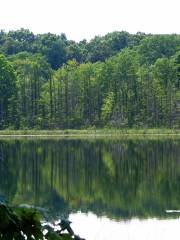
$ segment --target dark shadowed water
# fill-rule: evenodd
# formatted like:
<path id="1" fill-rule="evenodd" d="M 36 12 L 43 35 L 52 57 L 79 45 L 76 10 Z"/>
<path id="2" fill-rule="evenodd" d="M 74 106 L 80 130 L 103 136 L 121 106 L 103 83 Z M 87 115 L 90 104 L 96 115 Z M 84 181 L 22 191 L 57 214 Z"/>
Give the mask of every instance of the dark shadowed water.
<path id="1" fill-rule="evenodd" d="M 44 208 L 49 211 L 54 218 L 59 216 L 64 217 L 69 217 L 73 222 L 73 226 L 80 235 L 88 240 L 103 239 L 136 239 L 140 240 L 169 239 L 178 239 L 180 230 L 179 232 L 180 221 L 178 212 L 169 213 L 167 210 L 180 210 L 180 139 L 135 140 L 119 140 L 115 139 L 107 140 L 73 140 L 67 139 L 53 140 L 31 139 L 15 140 L 0 140 L 0 200 L 6 199 L 14 205 L 26 203 Z"/>

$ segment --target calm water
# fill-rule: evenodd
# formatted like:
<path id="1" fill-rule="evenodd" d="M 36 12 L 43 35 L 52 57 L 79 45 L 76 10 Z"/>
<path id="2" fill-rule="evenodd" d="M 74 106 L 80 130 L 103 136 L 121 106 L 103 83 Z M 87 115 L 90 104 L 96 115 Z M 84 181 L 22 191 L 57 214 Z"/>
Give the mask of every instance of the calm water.
<path id="1" fill-rule="evenodd" d="M 31 140 L 33 139 L 17 140 L 0 140 L 0 199 L 6 199 L 13 204 L 19 204 L 26 203 L 44 208 L 50 211 L 53 217 L 69 217 L 73 222 L 72 226 L 77 233 L 88 240 L 123 239 L 136 239 L 140 240 L 171 239 L 173 234 L 173 239 L 178 239 L 180 231 L 178 231 L 180 224 L 179 213 L 168 213 L 165 211 L 171 209 L 180 210 L 180 139 L 150 140 L 73 140 L 66 139 L 62 140 Z"/>

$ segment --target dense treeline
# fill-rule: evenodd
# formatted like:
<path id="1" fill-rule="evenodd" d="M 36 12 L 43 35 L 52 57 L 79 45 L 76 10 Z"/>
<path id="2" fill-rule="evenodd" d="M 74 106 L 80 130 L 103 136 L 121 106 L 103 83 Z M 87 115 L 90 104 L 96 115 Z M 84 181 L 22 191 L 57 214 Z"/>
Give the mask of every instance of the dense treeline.
<path id="1" fill-rule="evenodd" d="M 25 51 L 34 54 L 39 53 L 44 56 L 52 68 L 56 70 L 70 59 L 76 59 L 78 63 L 86 62 L 91 61 L 89 62 L 103 61 L 107 58 L 115 54 L 125 47 L 131 46 L 138 45 L 143 38 L 145 37 L 145 33 L 139 33 L 135 35 L 132 35 L 126 32 L 118 32 L 110 33 L 103 37 L 96 37 L 89 42 L 83 40 L 78 43 L 74 41 L 67 39 L 65 34 L 57 35 L 51 33 L 35 35 L 31 31 L 24 29 L 16 31 L 11 31 L 7 33 L 3 31 L 0 32 L 0 52 L 9 55 L 15 54 Z"/>
<path id="2" fill-rule="evenodd" d="M 35 35 L 28 30 L 22 29 L 18 31 L 0 32 L 0 72 L 0 129 L 11 128 L 21 129 L 28 128 L 38 128 L 42 129 L 53 128 L 68 128 L 103 127 L 107 126 L 116 127 L 180 127 L 180 35 L 147 35 L 139 33 L 133 35 L 126 32 L 116 32 L 110 33 L 103 37 L 96 37 L 89 42 L 85 40 L 78 43 L 68 40 L 63 33 L 59 36 L 52 34 Z"/>

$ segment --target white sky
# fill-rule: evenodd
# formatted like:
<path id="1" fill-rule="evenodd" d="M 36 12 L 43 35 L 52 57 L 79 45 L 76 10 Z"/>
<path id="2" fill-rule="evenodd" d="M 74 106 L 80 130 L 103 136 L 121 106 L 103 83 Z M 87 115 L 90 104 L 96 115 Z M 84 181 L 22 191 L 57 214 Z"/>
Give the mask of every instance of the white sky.
<path id="1" fill-rule="evenodd" d="M 22 28 L 27 28 L 36 33 L 42 33 L 49 32 L 58 34 L 65 33 L 68 39 L 72 39 L 78 41 L 85 38 L 89 40 L 96 35 L 104 35 L 109 32 L 116 31 L 127 31 L 131 33 L 135 33 L 139 31 L 149 33 L 180 33 L 180 0 L 0 0 L 0 29 L 7 30 L 16 30 Z"/>

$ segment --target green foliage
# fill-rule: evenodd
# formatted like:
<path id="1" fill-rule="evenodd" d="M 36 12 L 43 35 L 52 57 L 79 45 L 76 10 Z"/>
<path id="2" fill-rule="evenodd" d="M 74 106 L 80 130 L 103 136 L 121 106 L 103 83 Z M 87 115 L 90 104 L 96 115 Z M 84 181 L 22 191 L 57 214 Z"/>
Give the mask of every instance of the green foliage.
<path id="1" fill-rule="evenodd" d="M 84 240 L 79 237 L 75 235 L 73 231 L 67 234 L 61 233 L 62 230 L 68 230 L 68 229 L 72 230 L 70 226 L 68 221 L 63 220 L 66 224 L 66 226 L 64 226 L 61 231 L 55 229 L 47 224 L 42 226 L 41 221 L 42 217 L 38 211 L 32 208 L 22 208 L 20 207 L 13 209 L 2 203 L 0 203 L 0 239 L 5 240 L 26 240 L 24 239 L 31 240 L 35 239 L 38 240 L 69 240 L 73 239 Z"/>
<path id="2" fill-rule="evenodd" d="M 12 209 L 5 205 L 1 203 L 0 206 L 0 235 L 1 239 L 23 239 L 29 239 L 27 240 L 34 239 L 43 239 L 43 235 L 41 229 L 40 219 L 38 213 L 31 209 L 18 209 L 18 211 L 13 211 Z"/>
<path id="3" fill-rule="evenodd" d="M 45 114 L 44 112 L 46 108 L 46 102 L 44 102 L 43 93 L 44 87 L 46 83 L 49 79 L 51 75 L 51 71 L 50 65 L 46 62 L 45 58 L 38 54 L 33 55 L 26 52 L 23 52 L 9 58 L 11 60 L 15 70 L 16 70 L 17 80 L 16 87 L 17 85 L 17 99 L 18 105 L 17 109 L 19 121 L 18 123 L 20 129 L 25 127 L 32 128 L 34 127 L 41 128 L 45 125 L 45 119 L 43 120 Z"/>
<path id="4" fill-rule="evenodd" d="M 151 35 L 153 36 L 149 36 L 143 39 L 139 47 L 138 46 L 138 50 L 140 57 L 140 62 L 143 64 L 153 64 L 157 59 L 165 56 L 168 57 L 173 56 L 177 51 L 180 45 L 180 39 L 179 35 Z"/>
<path id="5" fill-rule="evenodd" d="M 101 108 L 102 114 L 102 118 L 105 123 L 109 123 L 108 122 L 110 118 L 110 114 L 111 115 L 114 103 L 114 94 L 113 92 L 109 92 L 107 96 L 104 101 L 104 104 L 102 106 L 102 110 Z"/>
<path id="6" fill-rule="evenodd" d="M 15 96 L 16 96 L 16 83 L 15 85 L 16 77 L 14 71 L 12 67 L 3 55 L 0 55 L 0 129 L 7 127 L 10 123 L 10 120 L 13 120 L 11 113 L 11 109 L 16 106 L 13 105 L 15 105 L 13 101 Z"/>
<path id="7" fill-rule="evenodd" d="M 101 37 L 97 36 L 89 42 L 85 40 L 78 43 L 68 40 L 65 35 L 43 34 L 35 35 L 28 30 L 22 29 L 17 31 L 0 32 L 0 52 L 6 53 L 6 58 L 1 56 L 1 78 L 0 93 L 1 97 L 0 112 L 0 125 L 2 129 L 8 128 L 23 129 L 29 128 L 40 129 L 76 129 L 108 126 L 117 128 L 152 127 L 180 128 L 180 101 L 179 97 L 180 85 L 180 62 L 179 57 L 180 35 L 147 35 L 139 33 L 133 35 L 126 32 L 113 32 Z M 7 59 L 11 62 L 13 68 L 8 64 Z M 6 66 L 6 71 L 2 64 L 2 60 Z"/>

